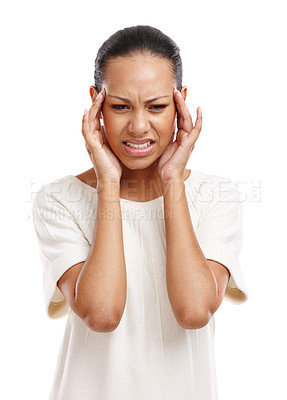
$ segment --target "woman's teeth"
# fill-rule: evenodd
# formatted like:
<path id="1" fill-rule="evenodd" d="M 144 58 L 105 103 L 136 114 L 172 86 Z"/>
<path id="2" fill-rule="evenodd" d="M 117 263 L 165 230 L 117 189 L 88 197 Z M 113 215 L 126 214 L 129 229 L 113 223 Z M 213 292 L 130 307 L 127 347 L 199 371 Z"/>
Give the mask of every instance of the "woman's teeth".
<path id="1" fill-rule="evenodd" d="M 150 146 L 152 142 L 147 142 L 141 145 L 138 145 L 133 143 L 125 142 L 126 145 L 133 148 L 138 149 L 142 149 L 146 148 Z"/>

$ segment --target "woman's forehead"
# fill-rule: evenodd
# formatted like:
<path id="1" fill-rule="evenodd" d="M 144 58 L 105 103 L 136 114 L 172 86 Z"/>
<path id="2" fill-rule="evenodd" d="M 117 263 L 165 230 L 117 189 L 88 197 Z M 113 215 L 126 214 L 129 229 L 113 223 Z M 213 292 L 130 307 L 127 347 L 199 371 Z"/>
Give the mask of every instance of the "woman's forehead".
<path id="1" fill-rule="evenodd" d="M 162 91 L 171 91 L 175 83 L 175 78 L 169 61 L 159 57 L 141 56 L 131 57 L 133 58 L 118 57 L 110 60 L 107 65 L 105 71 L 104 85 L 108 91 L 123 90 L 131 90 L 132 88 L 140 90 L 149 91 L 153 88 L 155 92 Z"/>

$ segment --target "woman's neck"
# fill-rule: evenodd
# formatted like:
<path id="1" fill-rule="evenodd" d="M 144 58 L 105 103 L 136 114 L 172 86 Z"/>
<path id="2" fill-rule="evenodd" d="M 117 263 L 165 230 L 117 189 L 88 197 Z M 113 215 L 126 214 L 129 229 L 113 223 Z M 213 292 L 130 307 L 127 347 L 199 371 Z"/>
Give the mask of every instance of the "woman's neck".
<path id="1" fill-rule="evenodd" d="M 156 168 L 153 169 L 151 168 L 139 170 L 131 170 L 123 167 L 120 186 L 120 197 L 126 199 L 134 201 L 148 201 L 161 196 L 162 194 L 161 186 L 160 177 Z"/>

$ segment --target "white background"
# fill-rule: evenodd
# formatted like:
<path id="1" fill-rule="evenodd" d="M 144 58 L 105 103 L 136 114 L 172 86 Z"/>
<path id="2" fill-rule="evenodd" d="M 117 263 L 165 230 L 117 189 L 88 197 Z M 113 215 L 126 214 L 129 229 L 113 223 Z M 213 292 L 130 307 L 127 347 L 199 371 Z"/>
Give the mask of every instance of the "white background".
<path id="1" fill-rule="evenodd" d="M 284 254 L 286 235 L 286 185 L 285 181 L 287 64 L 286 59 L 286 18 L 283 1 L 173 1 L 103 1 L 11 1 L 2 2 L 0 13 L 1 57 L 1 221 L 2 232 L 1 271 L 1 350 L 2 378 L 0 398 L 6 399 L 48 399 L 66 319 L 53 321 L 46 316 L 43 301 L 42 272 L 30 209 L 32 196 L 43 184 L 69 174 L 76 175 L 92 167 L 81 133 L 82 111 L 90 106 L 89 87 L 93 82 L 93 68 L 97 50 L 104 40 L 118 29 L 139 24 L 156 26 L 175 40 L 181 49 L 184 66 L 184 84 L 189 87 L 187 103 L 194 118 L 197 105 L 202 107 L 204 120 L 203 129 L 187 167 L 227 177 L 239 182 L 245 193 L 243 246 L 240 260 L 249 291 L 249 300 L 244 305 L 234 306 L 225 301 L 217 313 L 215 345 L 220 400 L 287 399 L 286 378 L 286 297 L 285 293 L 286 261 Z"/>

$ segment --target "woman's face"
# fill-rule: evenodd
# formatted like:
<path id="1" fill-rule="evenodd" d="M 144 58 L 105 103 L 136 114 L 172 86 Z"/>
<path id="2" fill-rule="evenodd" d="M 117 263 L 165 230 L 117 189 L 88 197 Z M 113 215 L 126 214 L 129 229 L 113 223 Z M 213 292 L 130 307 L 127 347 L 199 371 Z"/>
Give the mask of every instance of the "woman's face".
<path id="1" fill-rule="evenodd" d="M 175 79 L 170 67 L 169 61 L 158 57 L 145 55 L 137 55 L 132 58 L 118 57 L 110 60 L 107 65 L 103 85 L 106 91 L 106 96 L 102 110 L 103 121 L 108 142 L 113 152 L 128 169 L 142 169 L 148 167 L 160 157 L 171 139 L 173 126 L 175 119 L 176 109 L 173 97 L 173 89 L 175 85 Z M 136 142 L 150 143 L 143 149 L 135 147 Z"/>

